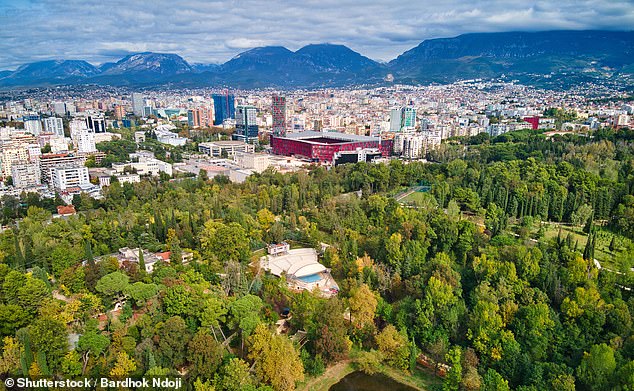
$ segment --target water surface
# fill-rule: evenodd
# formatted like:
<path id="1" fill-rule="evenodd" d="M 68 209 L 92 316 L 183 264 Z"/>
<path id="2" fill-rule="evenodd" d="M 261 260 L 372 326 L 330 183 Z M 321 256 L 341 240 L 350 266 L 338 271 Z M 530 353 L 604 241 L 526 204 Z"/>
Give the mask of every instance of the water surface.
<path id="1" fill-rule="evenodd" d="M 416 389 L 402 383 L 400 383 L 389 377 L 383 374 L 379 373 L 372 375 L 368 375 L 361 371 L 357 371 L 347 375 L 338 382 L 330 387 L 329 391 L 383 391 L 387 390 L 392 391 L 416 391 Z"/>

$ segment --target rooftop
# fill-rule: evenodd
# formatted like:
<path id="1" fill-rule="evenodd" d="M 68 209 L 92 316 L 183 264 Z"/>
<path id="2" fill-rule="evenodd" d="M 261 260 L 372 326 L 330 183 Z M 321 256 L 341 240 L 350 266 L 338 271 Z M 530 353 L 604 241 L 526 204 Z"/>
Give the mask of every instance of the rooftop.
<path id="1" fill-rule="evenodd" d="M 375 137 L 334 132 L 303 131 L 305 132 L 293 133 L 287 133 L 285 137 L 279 137 L 282 138 L 300 140 L 316 143 L 328 143 L 332 144 L 349 142 L 370 141 L 379 141 L 379 138 Z"/>

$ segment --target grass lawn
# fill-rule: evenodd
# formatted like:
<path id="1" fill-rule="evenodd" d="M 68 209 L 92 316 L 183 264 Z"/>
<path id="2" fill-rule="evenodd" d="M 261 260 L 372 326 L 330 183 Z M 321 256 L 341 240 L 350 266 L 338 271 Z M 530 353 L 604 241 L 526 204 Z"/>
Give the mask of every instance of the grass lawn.
<path id="1" fill-rule="evenodd" d="M 328 391 L 330 387 L 338 382 L 344 377 L 349 374 L 356 371 L 354 364 L 349 360 L 345 360 L 330 367 L 320 376 L 313 378 L 308 378 L 305 382 L 300 384 L 297 388 L 298 391 Z M 429 390 L 432 385 L 438 385 L 442 384 L 442 379 L 425 370 L 417 369 L 412 373 L 406 372 L 402 370 L 383 365 L 381 365 L 378 371 L 399 382 L 419 390 L 424 391 Z"/>
<path id="2" fill-rule="evenodd" d="M 432 385 L 438 385 L 442 384 L 442 378 L 435 376 L 429 371 L 421 369 L 417 369 L 411 373 L 387 366 L 383 366 L 380 371 L 386 375 L 399 382 L 420 390 L 430 390 Z"/>
<path id="3" fill-rule="evenodd" d="M 595 258 L 600 262 L 602 266 L 614 270 L 619 270 L 619 265 L 616 264 L 615 259 L 618 254 L 618 249 L 613 252 L 609 250 L 610 243 L 614 234 L 598 227 L 599 229 L 597 236 L 597 242 L 595 248 Z M 549 240 L 558 236 L 560 228 L 562 239 L 565 239 L 571 233 L 573 244 L 578 240 L 578 250 L 582 254 L 587 242 L 587 235 L 583 232 L 581 227 L 573 227 L 554 224 L 545 224 L 544 239 Z M 629 240 L 617 234 L 617 244 Z"/>
<path id="4" fill-rule="evenodd" d="M 419 204 L 427 204 L 430 202 L 428 201 L 431 196 L 429 193 L 421 192 L 414 192 L 399 200 L 400 203 L 413 203 L 418 205 Z"/>

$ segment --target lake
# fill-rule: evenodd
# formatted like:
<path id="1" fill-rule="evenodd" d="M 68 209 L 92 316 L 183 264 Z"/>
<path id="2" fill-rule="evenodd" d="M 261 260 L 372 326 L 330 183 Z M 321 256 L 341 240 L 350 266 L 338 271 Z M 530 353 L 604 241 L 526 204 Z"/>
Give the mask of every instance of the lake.
<path id="1" fill-rule="evenodd" d="M 389 377 L 383 374 L 379 373 L 373 375 L 369 375 L 361 371 L 357 371 L 347 375 L 338 382 L 330 387 L 328 391 L 382 391 L 386 390 L 395 391 L 416 391 L 416 389 L 404 384 L 400 383 Z"/>

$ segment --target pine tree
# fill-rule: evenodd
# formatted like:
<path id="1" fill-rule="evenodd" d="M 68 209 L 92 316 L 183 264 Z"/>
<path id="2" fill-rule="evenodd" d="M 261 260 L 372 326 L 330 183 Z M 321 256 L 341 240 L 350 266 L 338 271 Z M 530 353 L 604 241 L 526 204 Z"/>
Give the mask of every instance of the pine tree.
<path id="1" fill-rule="evenodd" d="M 589 260 L 593 260 L 594 258 L 594 249 L 596 237 L 596 234 L 590 234 L 589 236 L 588 234 L 588 239 L 584 250 L 583 257 L 584 259 Z"/>
<path id="2" fill-rule="evenodd" d="M 590 234 L 593 228 L 593 225 L 594 213 L 592 213 L 590 217 L 587 221 L 585 226 L 584 227 L 583 232 Z"/>
<path id="3" fill-rule="evenodd" d="M 143 249 L 141 247 L 139 248 L 138 263 L 139 269 L 141 272 L 145 272 L 146 270 L 144 259 Z"/>
<path id="4" fill-rule="evenodd" d="M 92 250 L 91 241 L 90 239 L 86 239 L 85 242 L 85 257 L 89 266 L 94 267 L 95 263 L 93 254 Z"/>
<path id="5" fill-rule="evenodd" d="M 89 290 L 94 292 L 94 288 L 99 278 L 99 273 L 98 268 L 95 262 L 94 256 L 92 250 L 91 241 L 88 237 L 85 241 L 85 253 L 84 255 L 87 261 L 87 266 L 85 270 L 85 278 L 86 286 Z"/>
<path id="6" fill-rule="evenodd" d="M 16 260 L 15 265 L 16 269 L 21 270 L 25 270 L 25 265 L 26 267 L 25 261 L 18 236 L 16 232 L 14 232 L 14 243 L 16 255 Z"/>

